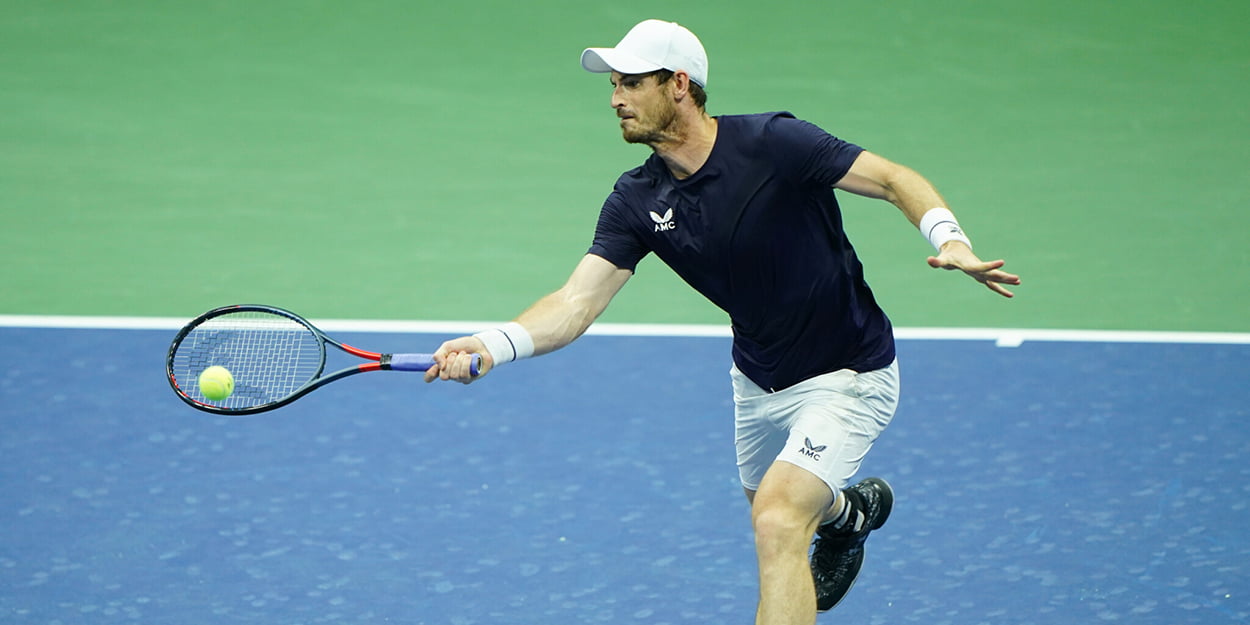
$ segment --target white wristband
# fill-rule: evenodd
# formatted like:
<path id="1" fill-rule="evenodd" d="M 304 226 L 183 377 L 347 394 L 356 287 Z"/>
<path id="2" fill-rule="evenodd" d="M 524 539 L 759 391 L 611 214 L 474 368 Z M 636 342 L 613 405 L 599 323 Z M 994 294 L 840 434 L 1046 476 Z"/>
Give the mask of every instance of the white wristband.
<path id="1" fill-rule="evenodd" d="M 473 335 L 484 343 L 493 360 L 494 365 L 497 365 L 533 356 L 534 346 L 532 337 L 519 323 L 510 322 L 500 327 L 480 332 Z"/>
<path id="2" fill-rule="evenodd" d="M 924 214 L 920 222 L 919 227 L 921 233 L 939 252 L 944 243 L 954 240 L 962 241 L 971 248 L 971 242 L 965 234 L 951 211 L 945 208 L 940 207 L 931 209 Z"/>

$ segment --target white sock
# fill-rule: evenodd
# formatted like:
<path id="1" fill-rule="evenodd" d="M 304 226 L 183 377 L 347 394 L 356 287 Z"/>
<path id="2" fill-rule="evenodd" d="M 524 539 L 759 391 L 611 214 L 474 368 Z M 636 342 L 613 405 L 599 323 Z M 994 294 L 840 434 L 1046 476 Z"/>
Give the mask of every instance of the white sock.
<path id="1" fill-rule="evenodd" d="M 852 510 L 849 500 L 843 493 L 839 492 L 832 505 L 829 512 L 825 517 L 829 519 L 824 525 L 828 525 L 836 529 L 843 527 L 851 516 Z"/>

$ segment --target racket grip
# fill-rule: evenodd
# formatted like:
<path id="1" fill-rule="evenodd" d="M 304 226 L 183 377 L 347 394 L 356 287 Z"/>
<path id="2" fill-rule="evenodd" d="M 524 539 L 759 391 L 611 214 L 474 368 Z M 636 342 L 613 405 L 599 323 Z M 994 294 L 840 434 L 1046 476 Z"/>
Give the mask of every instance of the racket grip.
<path id="1" fill-rule="evenodd" d="M 402 371 L 411 371 L 422 372 L 428 370 L 436 364 L 432 354 L 412 353 L 408 354 L 391 354 L 389 365 L 391 370 Z M 481 355 L 473 353 L 470 366 L 470 374 L 475 377 L 480 374 Z"/>

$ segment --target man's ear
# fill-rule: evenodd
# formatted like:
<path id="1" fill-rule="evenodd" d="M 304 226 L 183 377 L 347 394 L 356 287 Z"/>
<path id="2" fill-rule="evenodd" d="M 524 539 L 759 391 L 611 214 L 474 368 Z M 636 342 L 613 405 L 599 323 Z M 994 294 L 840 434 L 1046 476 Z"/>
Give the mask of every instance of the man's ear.
<path id="1" fill-rule="evenodd" d="M 680 101 L 690 96 L 690 86 L 691 82 L 689 74 L 684 71 L 679 70 L 674 73 L 673 77 L 670 81 L 673 85 L 673 96 L 675 101 Z"/>

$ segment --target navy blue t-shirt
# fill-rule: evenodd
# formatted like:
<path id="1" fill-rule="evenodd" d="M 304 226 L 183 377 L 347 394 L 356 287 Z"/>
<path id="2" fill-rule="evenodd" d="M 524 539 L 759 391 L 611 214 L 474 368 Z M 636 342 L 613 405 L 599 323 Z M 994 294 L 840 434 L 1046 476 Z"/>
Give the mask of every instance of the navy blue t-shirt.
<path id="1" fill-rule="evenodd" d="M 694 288 L 730 315 L 734 334 L 733 359 L 740 370 L 763 389 L 779 390 L 820 374 L 846 368 L 862 372 L 889 366 L 895 356 L 892 328 L 864 279 L 862 266 L 846 235 L 833 187 L 863 150 L 787 113 L 718 117 L 718 134 L 707 162 L 692 176 L 678 181 L 654 153 L 642 166 L 622 174 L 604 205 L 589 252 L 631 272 L 647 253 L 653 252 Z"/>

